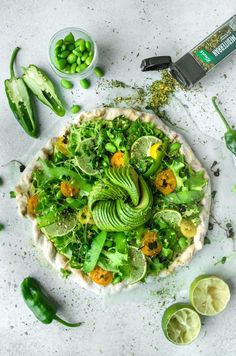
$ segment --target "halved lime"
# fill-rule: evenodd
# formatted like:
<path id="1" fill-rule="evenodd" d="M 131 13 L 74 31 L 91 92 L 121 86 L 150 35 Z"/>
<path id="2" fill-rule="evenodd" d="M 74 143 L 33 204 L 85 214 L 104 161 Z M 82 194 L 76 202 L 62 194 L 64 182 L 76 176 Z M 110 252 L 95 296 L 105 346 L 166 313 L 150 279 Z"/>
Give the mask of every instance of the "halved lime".
<path id="1" fill-rule="evenodd" d="M 212 316 L 217 314 L 223 311 L 226 307 L 230 299 L 230 292 L 229 287 L 225 281 L 218 277 L 213 275 L 200 275 L 191 283 L 190 290 L 190 299 L 191 303 L 198 313 L 207 316 Z"/>
<path id="2" fill-rule="evenodd" d="M 174 227 L 179 226 L 181 222 L 182 218 L 181 214 L 176 210 L 169 209 L 165 209 L 160 211 L 159 211 L 154 215 L 154 219 L 162 218 L 160 219 L 162 219 L 169 224 Z"/>
<path id="3" fill-rule="evenodd" d="M 95 139 L 91 138 L 90 138 L 83 140 L 78 146 L 77 151 L 78 155 L 76 155 L 76 161 L 80 169 L 85 173 L 89 175 L 96 175 L 98 172 L 98 170 L 93 168 L 92 162 L 94 158 L 93 150 L 95 150 Z M 88 150 L 89 152 L 91 154 L 88 154 Z"/>
<path id="4" fill-rule="evenodd" d="M 129 249 L 129 258 L 128 263 L 129 261 L 129 266 L 130 274 L 126 282 L 130 285 L 136 283 L 142 279 L 145 276 L 147 268 L 147 264 L 146 259 L 142 251 L 135 247 L 131 246 Z"/>
<path id="5" fill-rule="evenodd" d="M 73 230 L 78 222 L 76 214 L 71 214 L 63 215 L 62 213 L 60 220 L 52 224 L 46 226 L 41 229 L 43 233 L 50 237 L 63 236 L 67 234 Z"/>
<path id="6" fill-rule="evenodd" d="M 161 140 L 154 136 L 143 136 L 139 138 L 133 143 L 133 144 L 131 148 L 131 158 L 134 158 L 138 160 L 142 159 L 151 155 L 150 151 L 152 146 L 153 145 L 159 142 L 161 142 Z"/>
<path id="7" fill-rule="evenodd" d="M 167 308 L 164 313 L 162 319 L 162 329 L 167 339 L 173 343 L 180 345 L 184 345 L 192 343 L 198 336 L 201 329 L 201 321 L 199 316 L 192 306 L 186 304 L 180 303 L 176 303 Z"/>

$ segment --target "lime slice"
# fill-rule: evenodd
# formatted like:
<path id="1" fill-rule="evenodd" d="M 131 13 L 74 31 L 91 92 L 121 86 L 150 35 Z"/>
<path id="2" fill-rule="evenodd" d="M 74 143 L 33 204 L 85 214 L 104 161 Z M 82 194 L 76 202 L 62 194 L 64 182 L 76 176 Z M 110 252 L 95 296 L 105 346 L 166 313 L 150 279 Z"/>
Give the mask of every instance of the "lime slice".
<path id="1" fill-rule="evenodd" d="M 163 315 L 162 322 L 162 329 L 165 335 L 168 340 L 175 344 L 182 345 L 190 344 L 192 342 L 197 338 L 201 329 L 201 321 L 199 316 L 192 306 L 187 304 L 177 303 L 166 309 Z"/>
<path id="2" fill-rule="evenodd" d="M 146 259 L 142 251 L 135 247 L 131 246 L 129 249 L 129 262 L 130 274 L 126 282 L 130 285 L 136 283 L 142 279 L 145 276 L 147 268 L 147 264 Z"/>
<path id="3" fill-rule="evenodd" d="M 131 158 L 135 158 L 135 159 L 139 160 L 151 155 L 150 151 L 153 144 L 154 145 L 156 143 L 161 142 L 161 140 L 154 136 L 143 136 L 139 138 L 133 143 L 133 144 L 131 148 Z"/>
<path id="4" fill-rule="evenodd" d="M 190 299 L 191 303 L 198 313 L 207 316 L 212 316 L 217 314 L 223 311 L 226 307 L 230 299 L 230 292 L 229 287 L 225 281 L 218 277 L 213 275 L 201 275 L 195 279 L 192 283 L 190 287 Z"/>
<path id="5" fill-rule="evenodd" d="M 158 219 L 160 218 L 162 219 L 170 225 L 175 227 L 180 225 L 182 218 L 181 214 L 178 211 L 169 209 L 166 209 L 159 211 L 154 215 L 154 219 Z"/>
<path id="6" fill-rule="evenodd" d="M 87 151 L 93 152 L 94 149 L 95 151 L 95 141 L 93 138 L 89 138 L 84 140 L 78 145 L 77 151 L 78 155 L 76 155 L 76 161 L 80 169 L 85 173 L 89 175 L 96 175 L 98 172 L 98 170 L 93 168 L 92 163 L 93 158 L 95 157 L 94 154 L 89 155 L 88 156 Z"/>
<path id="7" fill-rule="evenodd" d="M 50 237 L 63 236 L 67 234 L 73 230 L 78 222 L 77 220 L 77 216 L 75 214 L 72 214 L 68 215 L 61 215 L 61 219 L 58 221 L 52 224 L 46 226 L 41 229 L 43 233 Z"/>

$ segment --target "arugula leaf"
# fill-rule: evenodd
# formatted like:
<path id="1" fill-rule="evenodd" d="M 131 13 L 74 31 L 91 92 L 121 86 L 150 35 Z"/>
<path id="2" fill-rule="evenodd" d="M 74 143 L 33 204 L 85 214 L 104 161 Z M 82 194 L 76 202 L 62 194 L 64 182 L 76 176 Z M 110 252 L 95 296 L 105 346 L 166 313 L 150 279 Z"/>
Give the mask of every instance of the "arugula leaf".
<path id="1" fill-rule="evenodd" d="M 207 184 L 207 179 L 204 178 L 204 171 L 199 171 L 192 175 L 191 175 L 189 179 L 187 180 L 186 185 L 187 186 L 189 190 L 202 191 L 204 186 Z"/>

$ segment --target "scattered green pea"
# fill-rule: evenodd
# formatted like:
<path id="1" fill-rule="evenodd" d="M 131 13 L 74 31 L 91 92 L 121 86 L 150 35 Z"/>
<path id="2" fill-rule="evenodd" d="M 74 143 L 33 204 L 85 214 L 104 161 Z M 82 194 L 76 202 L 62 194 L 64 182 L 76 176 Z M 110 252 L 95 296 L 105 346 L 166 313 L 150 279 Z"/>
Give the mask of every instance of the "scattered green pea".
<path id="1" fill-rule="evenodd" d="M 69 34 L 65 36 L 64 41 L 69 42 L 73 42 L 71 43 L 75 42 L 74 35 L 70 32 Z"/>
<path id="2" fill-rule="evenodd" d="M 83 89 L 88 89 L 90 86 L 90 82 L 86 79 L 82 79 L 81 81 L 80 79 L 80 84 Z"/>
<path id="3" fill-rule="evenodd" d="M 109 143 L 106 144 L 105 147 L 106 150 L 111 153 L 115 153 L 117 150 L 115 146 L 114 144 L 113 146 L 113 144 L 109 142 Z"/>
<path id="4" fill-rule="evenodd" d="M 72 105 L 71 109 L 70 110 L 72 114 L 77 114 L 81 109 L 82 108 L 78 105 Z"/>
<path id="5" fill-rule="evenodd" d="M 95 75 L 98 77 L 103 77 L 104 75 L 104 74 L 103 70 L 99 67 L 95 67 L 94 70 Z"/>
<path id="6" fill-rule="evenodd" d="M 61 79 L 61 86 L 65 88 L 66 89 L 70 89 L 74 86 L 73 85 L 70 81 L 65 79 Z"/>
<path id="7" fill-rule="evenodd" d="M 67 62 L 71 64 L 75 63 L 77 59 L 77 56 L 75 54 L 71 53 L 70 53 L 67 58 Z"/>

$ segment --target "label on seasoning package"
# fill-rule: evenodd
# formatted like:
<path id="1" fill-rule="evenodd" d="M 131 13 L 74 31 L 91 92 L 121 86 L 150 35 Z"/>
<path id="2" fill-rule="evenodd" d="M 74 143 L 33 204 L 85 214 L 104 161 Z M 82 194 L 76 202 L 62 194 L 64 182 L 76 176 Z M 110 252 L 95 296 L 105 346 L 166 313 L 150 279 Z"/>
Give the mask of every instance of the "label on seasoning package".
<path id="1" fill-rule="evenodd" d="M 199 44 L 195 48 L 190 51 L 190 53 L 194 58 L 206 72 L 212 69 L 213 67 L 224 59 L 236 49 L 236 15 L 235 15 L 209 36 Z"/>

